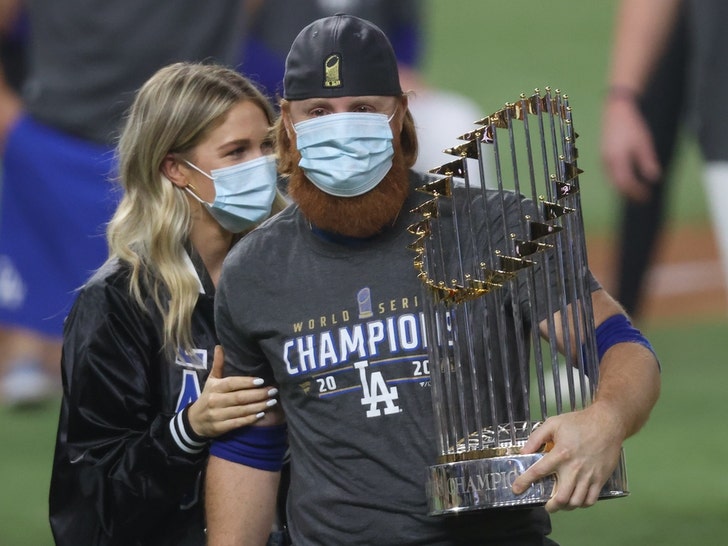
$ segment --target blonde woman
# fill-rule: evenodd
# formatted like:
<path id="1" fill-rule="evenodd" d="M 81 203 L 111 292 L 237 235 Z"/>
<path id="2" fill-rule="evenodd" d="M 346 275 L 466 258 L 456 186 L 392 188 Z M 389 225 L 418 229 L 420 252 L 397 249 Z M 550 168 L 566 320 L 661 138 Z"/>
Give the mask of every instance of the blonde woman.
<path id="1" fill-rule="evenodd" d="M 205 543 L 200 474 L 208 457 L 207 440 L 258 420 L 276 403 L 275 392 L 254 378 L 221 378 L 222 355 L 217 348 L 212 305 L 223 259 L 240 236 L 286 205 L 276 188 L 276 175 L 270 135 L 274 114 L 266 98 L 238 72 L 214 65 L 179 63 L 161 69 L 140 89 L 130 110 L 118 146 L 119 178 L 124 193 L 106 232 L 111 256 L 83 287 L 65 324 L 62 367 L 64 390 L 50 491 L 50 522 L 57 545 L 108 544 L 201 545 Z"/>

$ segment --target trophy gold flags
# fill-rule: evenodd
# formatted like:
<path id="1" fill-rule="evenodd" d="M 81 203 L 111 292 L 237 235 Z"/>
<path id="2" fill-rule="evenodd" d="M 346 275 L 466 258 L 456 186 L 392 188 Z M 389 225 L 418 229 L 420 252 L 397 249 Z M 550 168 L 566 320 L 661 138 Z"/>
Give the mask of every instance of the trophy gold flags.
<path id="1" fill-rule="evenodd" d="M 488 508 L 543 504 L 551 497 L 557 482 L 553 475 L 536 482 L 524 493 L 516 496 L 510 488 L 515 478 L 543 457 L 549 446 L 534 454 L 520 453 L 530 433 L 549 416 L 583 409 L 591 403 L 597 388 L 599 371 L 591 297 L 593 281 L 589 272 L 580 200 L 579 175 L 571 109 L 566 95 L 545 87 L 543 95 L 539 90 L 474 123 L 474 129 L 458 137 L 463 143 L 446 150 L 455 159 L 430 171 L 432 178 L 419 189 L 430 197 L 414 210 L 422 219 L 408 228 L 416 240 L 409 246 L 416 253 L 414 264 L 423 288 L 438 459 L 428 470 L 427 493 L 431 516 Z M 623 452 L 617 467 L 601 491 L 600 499 L 628 495 Z"/>

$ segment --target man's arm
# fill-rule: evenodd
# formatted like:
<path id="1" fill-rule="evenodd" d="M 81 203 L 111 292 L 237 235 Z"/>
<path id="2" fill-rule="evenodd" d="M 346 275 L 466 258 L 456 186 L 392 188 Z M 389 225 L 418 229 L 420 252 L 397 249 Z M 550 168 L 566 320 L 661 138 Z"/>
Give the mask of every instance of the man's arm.
<path id="1" fill-rule="evenodd" d="M 6 80 L 2 63 L 0 63 L 0 134 L 2 137 L 0 141 L 4 141 L 4 137 L 7 131 L 7 127 L 17 118 L 21 108 L 20 100 L 16 93 L 11 89 Z M 6 36 L 13 31 L 13 27 L 16 23 L 22 10 L 22 4 L 20 0 L 0 0 L 0 35 Z"/>
<path id="2" fill-rule="evenodd" d="M 10 87 L 5 78 L 2 62 L 0 62 L 0 149 L 4 149 L 8 132 L 20 115 L 22 110 L 22 105 L 21 100 L 17 93 Z"/>
<path id="3" fill-rule="evenodd" d="M 0 61 L 0 150 L 4 149 L 7 133 L 20 115 L 22 108 L 21 100 L 17 93 L 13 90 L 6 80 L 4 67 Z M 11 32 L 13 26 L 17 20 L 21 11 L 21 2 L 18 0 L 0 0 L 0 35 L 6 35 Z"/>
<path id="4" fill-rule="evenodd" d="M 642 93 L 658 61 L 666 46 L 668 38 L 675 24 L 681 0 L 621 0 L 618 10 L 614 34 L 609 79 L 610 86 L 620 87 L 638 94 Z"/>
<path id="5" fill-rule="evenodd" d="M 512 488 L 516 494 L 522 493 L 535 481 L 553 473 L 558 475 L 558 485 L 553 497 L 546 503 L 546 509 L 552 512 L 561 509 L 571 509 L 594 504 L 604 484 L 616 467 L 624 440 L 635 433 L 643 426 L 658 398 L 660 389 L 659 365 L 652 351 L 640 343 L 622 342 L 611 346 L 605 353 L 600 363 L 599 382 L 594 402 L 586 409 L 549 418 L 533 432 L 523 449 L 524 453 L 533 453 L 549 442 L 554 445 L 544 457 L 515 480 Z M 617 314 L 623 313 L 622 308 L 601 288 L 592 294 L 596 326 Z M 540 329 L 545 331 L 545 322 Z"/>
<path id="6" fill-rule="evenodd" d="M 257 469 L 211 455 L 207 466 L 205 498 L 207 533 L 207 543 L 211 546 L 265 545 L 272 530 L 276 511 L 276 502 L 280 473 Z M 269 412 L 258 424 L 262 426 L 276 425 L 283 422 L 282 413 Z"/>
<path id="7" fill-rule="evenodd" d="M 272 472 L 260 470 L 213 456 L 208 461 L 206 484 L 206 512 L 208 545 L 213 546 L 265 545 L 271 532 L 275 517 L 276 495 L 281 472 Z"/>

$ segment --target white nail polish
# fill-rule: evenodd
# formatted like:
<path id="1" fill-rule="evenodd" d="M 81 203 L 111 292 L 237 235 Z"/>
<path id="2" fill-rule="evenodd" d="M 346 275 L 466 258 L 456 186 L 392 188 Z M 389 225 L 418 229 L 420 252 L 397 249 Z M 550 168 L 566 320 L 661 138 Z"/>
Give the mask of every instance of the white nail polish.
<path id="1" fill-rule="evenodd" d="M 253 380 L 253 384 L 256 386 L 260 386 L 264 384 L 264 379 L 260 378 L 256 378 Z"/>
<path id="2" fill-rule="evenodd" d="M 272 388 L 268 391 L 267 395 L 271 397 L 276 395 L 278 393 L 278 389 L 276 388 Z"/>
<path id="3" fill-rule="evenodd" d="M 275 399 L 271 399 L 266 402 L 266 405 L 270 407 L 275 405 L 277 404 L 277 400 Z"/>
<path id="4" fill-rule="evenodd" d="M 260 418 L 264 417 L 265 413 L 263 412 L 261 412 L 255 415 L 256 419 L 262 419 Z"/>

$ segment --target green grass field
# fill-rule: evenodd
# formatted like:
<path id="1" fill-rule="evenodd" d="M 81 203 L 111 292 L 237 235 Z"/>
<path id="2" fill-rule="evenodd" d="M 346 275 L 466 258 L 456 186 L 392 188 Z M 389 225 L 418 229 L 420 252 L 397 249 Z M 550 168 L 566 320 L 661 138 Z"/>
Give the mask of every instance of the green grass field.
<path id="1" fill-rule="evenodd" d="M 664 391 L 647 427 L 625 445 L 631 496 L 598 503 L 594 508 L 556 514 L 553 537 L 564 546 L 637 545 L 681 546 L 685 544 L 723 545 L 728 528 L 728 473 L 722 468 L 723 458 L 728 458 L 728 441 L 725 436 L 728 335 L 728 318 L 686 318 L 683 322 L 651 323 L 646 331 L 662 360 Z M 430 13 L 425 71 L 431 83 L 469 95 L 482 106 L 484 115 L 499 109 L 506 102 L 537 87 L 560 88 L 569 95 L 574 111 L 575 127 L 580 136 L 579 144 L 584 207 L 588 232 L 610 232 L 616 207 L 614 198 L 599 168 L 598 149 L 600 106 L 603 94 L 615 0 L 588 3 L 575 0 L 552 0 L 548 2 L 473 0 L 426 0 Z M 47 522 L 47 495 L 58 408 L 56 403 L 32 412 L 12 412 L 0 408 L 0 546 L 43 546 L 53 544 Z M 686 139 L 675 177 L 671 216 L 675 222 L 705 223 L 705 206 L 695 150 Z"/>

